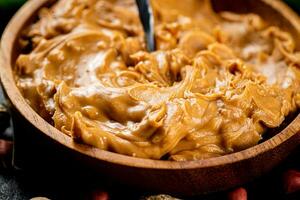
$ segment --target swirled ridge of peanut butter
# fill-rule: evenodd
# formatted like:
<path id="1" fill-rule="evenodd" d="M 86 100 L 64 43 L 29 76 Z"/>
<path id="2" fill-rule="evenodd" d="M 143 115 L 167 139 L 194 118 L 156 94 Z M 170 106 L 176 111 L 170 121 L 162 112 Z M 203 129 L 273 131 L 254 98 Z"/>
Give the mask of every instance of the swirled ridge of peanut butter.
<path id="1" fill-rule="evenodd" d="M 38 21 L 26 29 L 20 41 L 25 49 L 31 49 L 28 54 L 23 54 L 18 57 L 15 70 L 17 85 L 30 105 L 43 117 L 64 133 L 78 141 L 101 149 L 141 158 L 160 159 L 165 158 L 178 161 L 195 160 L 219 156 L 241 150 L 256 145 L 262 138 L 267 129 L 280 126 L 287 115 L 297 110 L 300 104 L 299 86 L 300 80 L 300 53 L 295 51 L 295 44 L 291 35 L 269 24 L 256 14 L 214 13 L 208 0 L 152 0 L 155 19 L 155 28 L 157 51 L 151 53 L 146 52 L 144 37 L 134 0 L 61 0 L 50 8 L 45 8 L 40 11 Z"/>

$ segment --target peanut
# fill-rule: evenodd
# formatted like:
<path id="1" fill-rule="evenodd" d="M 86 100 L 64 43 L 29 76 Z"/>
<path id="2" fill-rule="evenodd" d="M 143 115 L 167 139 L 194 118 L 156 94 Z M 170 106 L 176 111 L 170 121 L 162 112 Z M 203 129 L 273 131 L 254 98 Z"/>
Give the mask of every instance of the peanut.
<path id="1" fill-rule="evenodd" d="M 8 155 L 12 152 L 12 149 L 13 143 L 9 141 L 1 140 L 0 141 L 0 158 L 3 157 L 7 156 Z"/>
<path id="2" fill-rule="evenodd" d="M 284 175 L 283 179 L 285 192 L 288 193 L 292 193 L 300 190 L 300 172 L 295 170 L 288 170 Z"/>
<path id="3" fill-rule="evenodd" d="M 228 200 L 247 200 L 247 193 L 246 189 L 245 189 L 241 187 L 239 188 L 238 188 L 232 191 L 228 194 Z"/>
<path id="4" fill-rule="evenodd" d="M 109 200 L 109 194 L 107 192 L 103 191 L 94 191 L 92 195 L 92 200 Z"/>

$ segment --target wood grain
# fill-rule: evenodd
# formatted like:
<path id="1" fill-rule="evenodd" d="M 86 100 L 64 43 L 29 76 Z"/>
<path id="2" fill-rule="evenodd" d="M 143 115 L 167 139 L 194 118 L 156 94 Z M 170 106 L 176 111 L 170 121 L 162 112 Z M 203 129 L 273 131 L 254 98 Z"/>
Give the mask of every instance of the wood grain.
<path id="1" fill-rule="evenodd" d="M 300 114 L 282 131 L 270 139 L 258 145 L 243 151 L 220 157 L 196 161 L 180 162 L 164 161 L 135 158 L 106 151 L 79 144 L 74 143 L 72 139 L 59 131 L 49 124 L 36 113 L 33 110 L 26 102 L 17 88 L 13 76 L 13 69 L 15 60 L 18 55 L 20 50 L 16 42 L 22 29 L 36 17 L 37 10 L 41 7 L 53 1 L 45 0 L 31 0 L 20 9 L 9 23 L 2 37 L 1 44 L 0 75 L 2 84 L 7 96 L 11 103 L 16 132 L 23 130 L 22 137 L 26 138 L 30 134 L 38 136 L 36 137 L 45 136 L 45 140 L 51 141 L 53 148 L 62 148 L 66 151 L 69 151 L 78 161 L 91 168 L 96 173 L 106 174 L 113 179 L 126 184 L 144 189 L 183 195 L 192 195 L 226 189 L 242 184 L 255 178 L 268 171 L 280 162 L 292 151 L 300 144 Z M 279 0 L 221 0 L 214 0 L 214 6 L 217 11 L 226 10 L 241 12 L 253 12 L 259 14 L 272 24 L 277 25 L 281 28 L 292 33 L 297 42 L 297 48 L 300 49 L 300 21 L 297 15 Z M 24 123 L 17 123 L 21 120 Z"/>

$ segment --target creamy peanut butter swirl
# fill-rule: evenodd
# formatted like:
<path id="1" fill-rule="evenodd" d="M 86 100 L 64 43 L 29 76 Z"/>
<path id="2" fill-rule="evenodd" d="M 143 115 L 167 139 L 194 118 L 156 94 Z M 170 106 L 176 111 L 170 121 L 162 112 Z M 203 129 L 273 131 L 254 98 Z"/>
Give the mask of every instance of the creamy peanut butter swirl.
<path id="1" fill-rule="evenodd" d="M 266 129 L 280 126 L 286 116 L 297 110 L 300 104 L 300 70 L 300 53 L 295 51 L 295 44 L 291 35 L 277 27 L 271 26 L 256 14 L 245 14 L 241 15 L 225 12 L 217 14 L 211 8 L 209 0 L 151 0 L 155 16 L 157 51 L 151 53 L 146 52 L 143 32 L 138 17 L 137 9 L 133 0 L 61 0 L 49 9 L 45 8 L 40 11 L 40 19 L 26 30 L 20 41 L 25 49 L 31 49 L 29 54 L 21 54 L 17 60 L 15 71 L 17 84 L 24 96 L 35 110 L 57 128 L 77 141 L 102 149 L 136 157 L 156 159 L 167 159 L 181 161 L 202 159 L 219 156 L 257 145 Z"/>

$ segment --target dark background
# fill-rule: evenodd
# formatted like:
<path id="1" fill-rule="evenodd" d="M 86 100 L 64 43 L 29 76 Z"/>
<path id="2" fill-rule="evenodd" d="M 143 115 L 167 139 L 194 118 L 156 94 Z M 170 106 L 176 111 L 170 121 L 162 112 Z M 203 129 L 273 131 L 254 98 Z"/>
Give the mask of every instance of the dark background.
<path id="1" fill-rule="evenodd" d="M 91 199 L 91 193 L 95 190 L 103 190 L 108 191 L 112 199 L 141 199 L 141 197 L 149 195 L 149 193 L 143 191 L 139 191 L 119 185 L 105 181 L 105 184 L 101 184 L 99 180 L 93 182 L 94 178 L 93 175 L 89 174 L 74 173 L 72 170 L 68 173 L 52 175 L 49 169 L 40 172 L 26 171 L 20 171 L 7 167 L 4 168 L 3 162 L 11 163 L 8 157 L 7 160 L 0 160 L 0 184 L 0 200 L 21 200 L 29 199 L 36 196 L 44 196 L 54 200 L 57 199 Z M 284 190 L 283 177 L 284 173 L 290 169 L 300 170 L 300 147 L 281 165 L 277 167 L 271 172 L 263 176 L 244 186 L 248 192 L 248 196 L 250 200 L 271 199 L 296 200 L 300 200 L 300 192 L 287 195 Z M 1 34 L 9 20 L 25 0 L 0 0 L 0 34 Z M 184 198 L 187 199 L 194 199 L 213 200 L 226 199 L 227 195 L 227 191 L 219 193 L 191 198 Z M 285 0 L 296 11 L 300 13 L 300 0 Z"/>

